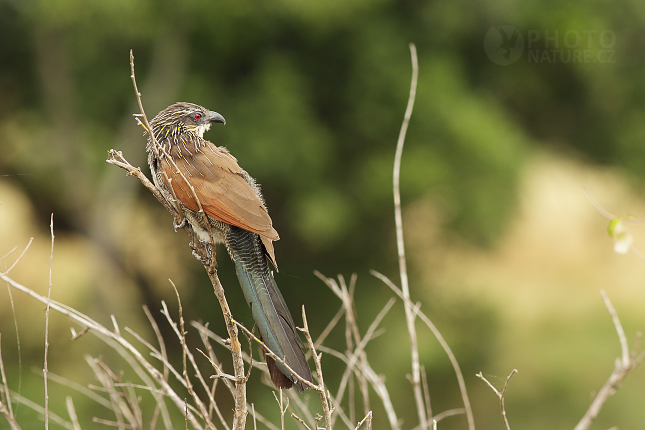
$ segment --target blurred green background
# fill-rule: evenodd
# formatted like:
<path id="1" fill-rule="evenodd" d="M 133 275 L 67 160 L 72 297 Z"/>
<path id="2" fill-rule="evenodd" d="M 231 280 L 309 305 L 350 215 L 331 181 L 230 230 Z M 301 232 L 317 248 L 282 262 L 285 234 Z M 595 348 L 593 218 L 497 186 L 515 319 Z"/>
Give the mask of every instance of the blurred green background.
<path id="1" fill-rule="evenodd" d="M 52 296 L 111 327 L 110 314 L 150 339 L 154 338 L 140 306 L 147 304 L 159 322 L 162 299 L 176 312 L 176 299 L 168 278 L 179 287 L 186 320 L 202 320 L 223 335 L 222 317 L 203 269 L 191 255 L 184 233 L 173 233 L 171 218 L 138 181 L 104 160 L 112 147 L 146 172 L 145 138 L 131 115 L 138 111 L 130 79 L 128 52 L 134 50 L 139 86 L 149 118 L 174 101 L 196 102 L 225 115 L 227 126 L 214 126 L 205 137 L 228 148 L 261 185 L 280 239 L 275 245 L 280 271 L 276 278 L 298 322 L 300 305 L 306 305 L 312 332 L 319 335 L 341 304 L 312 273 L 358 275 L 356 298 L 359 324 L 363 332 L 392 293 L 368 272 L 374 268 L 398 283 L 391 182 L 395 144 L 407 99 L 411 72 L 408 42 L 417 44 L 420 70 L 417 99 L 403 156 L 401 184 L 412 296 L 439 327 L 462 365 L 479 429 L 502 428 L 496 396 L 474 375 L 481 370 L 497 386 L 517 367 L 505 401 L 513 429 L 572 428 L 611 372 L 619 350 L 617 337 L 597 290 L 605 288 L 623 320 L 630 341 L 645 324 L 644 262 L 633 255 L 614 255 L 604 219 L 585 197 L 583 186 L 611 213 L 645 215 L 642 191 L 645 150 L 645 3 L 637 1 L 587 1 L 405 0 L 304 1 L 0 0 L 0 256 L 35 239 L 29 251 L 10 276 L 45 295 L 49 265 L 49 218 L 53 212 L 56 237 Z M 0 290 L 0 331 L 10 387 L 42 404 L 43 307 L 20 293 Z M 383 321 L 387 329 L 366 351 L 375 370 L 383 374 L 405 429 L 417 424 L 408 380 L 409 358 L 401 303 Z M 71 343 L 67 319 L 52 315 L 50 370 L 85 385 L 94 383 L 83 355 L 115 355 L 89 335 Z M 431 333 L 420 327 L 421 360 L 427 371 L 434 412 L 461 406 L 455 376 Z M 643 428 L 644 371 L 637 370 L 604 408 L 593 428 Z M 219 250 L 220 273 L 235 315 L 250 326 L 251 317 L 224 249 Z M 249 397 L 277 424 L 279 417 L 269 390 L 261 386 L 256 375 Z M 82 420 L 110 415 L 81 396 L 74 397 Z M 326 380 L 335 388 L 342 370 L 338 360 L 325 356 Z M 22 406 L 16 415 L 25 428 L 43 428 L 39 416 Z M 70 389 L 52 384 L 52 408 L 64 416 L 63 402 Z M 501 47 L 508 25 L 522 37 L 505 58 Z M 448 417 L 438 428 L 466 429 L 464 416 Z M 10 267 L 18 251 L 0 261 L 0 271 Z M 342 349 L 343 333 L 339 331 L 328 343 Z M 375 428 L 388 428 L 377 406 Z M 636 248 L 645 246 L 635 225 Z"/>

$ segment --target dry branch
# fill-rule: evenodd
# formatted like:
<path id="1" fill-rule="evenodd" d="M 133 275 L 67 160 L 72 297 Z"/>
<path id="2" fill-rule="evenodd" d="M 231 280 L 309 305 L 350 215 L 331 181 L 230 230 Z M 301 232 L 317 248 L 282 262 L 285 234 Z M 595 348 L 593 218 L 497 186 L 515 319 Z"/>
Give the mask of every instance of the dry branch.
<path id="1" fill-rule="evenodd" d="M 48 381 L 48 361 L 49 339 L 48 337 L 49 333 L 49 325 L 50 303 L 52 287 L 53 258 L 54 250 L 54 240 L 53 215 L 52 213 L 50 222 L 51 242 L 49 274 L 48 293 L 45 315 L 45 336 L 44 359 L 44 367 L 43 371 L 44 379 L 45 403 L 45 429 L 49 430 L 49 404 Z"/>
<path id="2" fill-rule="evenodd" d="M 611 317 L 618 335 L 621 347 L 621 357 L 615 359 L 614 370 L 604 385 L 597 394 L 585 414 L 573 430 L 587 430 L 599 413 L 602 407 L 609 397 L 617 391 L 623 381 L 645 358 L 645 352 L 637 355 L 635 347 L 630 353 L 624 330 L 615 310 L 604 290 L 601 290 L 601 295 L 605 305 Z M 638 342 L 634 342 L 636 346 Z"/>
<path id="3" fill-rule="evenodd" d="M 483 380 L 489 387 L 493 390 L 500 400 L 500 410 L 503 421 L 507 430 L 510 430 L 505 408 L 505 394 L 510 380 L 514 374 L 518 372 L 517 369 L 513 369 L 507 378 L 505 383 L 501 392 L 496 389 L 483 375 L 480 371 L 476 376 Z"/>
<path id="4" fill-rule="evenodd" d="M 236 430 L 242 430 L 245 426 L 247 413 L 246 400 L 246 381 L 244 367 L 244 361 L 238 337 L 237 327 L 233 322 L 232 316 L 223 289 L 219 280 L 215 266 L 216 259 L 214 254 L 215 244 L 212 233 L 210 223 L 206 223 L 209 232 L 211 249 L 213 250 L 210 260 L 210 264 L 204 266 L 209 276 L 224 317 L 231 344 L 231 349 L 235 378 L 235 392 L 234 399 L 235 403 L 234 416 L 232 428 Z M 182 226 L 191 239 L 191 243 L 197 245 L 201 242 L 194 237 L 194 233 L 188 222 L 181 222 L 183 216 L 180 208 L 169 203 L 146 177 L 142 172 L 140 168 L 132 166 L 123 156 L 121 152 L 110 150 L 107 162 L 115 165 L 127 171 L 129 175 L 136 176 L 153 194 L 173 216 L 176 226 Z M 134 64 L 134 56 L 130 50 L 131 77 L 140 112 L 134 116 L 139 124 L 143 127 L 151 140 L 153 150 L 156 156 L 166 158 L 175 169 L 179 175 L 183 176 L 178 170 L 172 159 L 159 145 L 155 137 L 144 110 L 140 92 L 137 87 Z M 184 177 L 184 181 L 190 187 L 194 198 L 198 205 L 200 214 L 204 214 L 201 203 L 189 181 Z M 190 393 L 193 387 L 187 387 Z M 176 198 L 174 204 L 179 205 Z"/>
<path id="5" fill-rule="evenodd" d="M 406 320 L 410 341 L 412 374 L 411 380 L 418 417 L 421 430 L 428 430 L 426 411 L 421 385 L 418 344 L 415 326 L 415 318 L 411 305 L 404 245 L 400 190 L 400 170 L 403 147 L 415 100 L 418 75 L 418 63 L 415 44 L 410 44 L 410 48 L 412 63 L 412 74 L 409 97 L 397 143 L 393 173 L 393 181 L 395 216 L 398 258 L 401 281 L 401 287 L 404 299 L 404 305 Z"/>
<path id="6" fill-rule="evenodd" d="M 415 305 L 415 315 L 421 319 L 432 332 L 446 353 L 455 372 L 458 382 L 466 416 L 470 430 L 475 430 L 474 419 L 466 387 L 464 378 L 457 360 L 454 354 L 448 344 L 432 321 Z M 402 292 L 391 280 L 381 273 L 371 270 L 369 273 L 383 281 L 400 299 L 405 300 Z"/>

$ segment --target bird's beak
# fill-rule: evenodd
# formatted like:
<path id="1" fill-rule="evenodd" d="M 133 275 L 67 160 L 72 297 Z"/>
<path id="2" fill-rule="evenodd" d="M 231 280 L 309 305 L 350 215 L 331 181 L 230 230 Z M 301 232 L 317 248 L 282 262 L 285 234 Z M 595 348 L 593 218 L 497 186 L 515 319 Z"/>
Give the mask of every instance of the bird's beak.
<path id="1" fill-rule="evenodd" d="M 226 121 L 224 117 L 220 114 L 216 112 L 212 111 L 210 111 L 209 115 L 209 119 L 211 123 L 221 123 L 226 124 Z"/>

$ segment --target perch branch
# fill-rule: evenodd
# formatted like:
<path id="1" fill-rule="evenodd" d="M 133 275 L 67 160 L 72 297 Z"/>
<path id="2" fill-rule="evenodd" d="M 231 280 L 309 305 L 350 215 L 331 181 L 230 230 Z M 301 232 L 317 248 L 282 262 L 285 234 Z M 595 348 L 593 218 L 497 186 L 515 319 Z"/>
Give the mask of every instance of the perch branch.
<path id="1" fill-rule="evenodd" d="M 214 243 L 210 223 L 206 223 L 211 241 L 211 248 L 212 252 L 210 264 L 205 266 L 224 316 L 228 333 L 231 340 L 231 353 L 233 361 L 236 388 L 235 393 L 235 409 L 232 429 L 239 430 L 244 429 L 247 415 L 246 398 L 246 382 L 244 368 L 244 362 L 238 336 L 237 328 L 233 322 L 231 313 L 215 267 L 216 261 L 214 253 Z M 169 162 L 190 188 L 194 198 L 198 205 L 200 215 L 205 216 L 201 203 L 193 188 L 176 166 L 171 157 L 158 144 L 144 110 L 140 92 L 137 86 L 134 65 L 134 57 L 131 50 L 130 55 L 131 77 L 140 113 L 135 115 L 137 121 L 145 130 L 151 140 L 153 150 L 156 156 Z M 119 151 L 109 150 L 107 162 L 122 168 L 130 175 L 136 176 L 172 215 L 175 220 L 183 220 L 183 215 L 176 198 L 174 199 L 174 205 L 167 201 L 159 191 L 146 177 L 142 172 L 140 168 L 132 166 Z M 183 227 L 195 245 L 199 244 L 189 223 L 184 223 Z M 164 178 L 169 185 L 172 181 L 166 175 Z M 173 193 L 173 186 L 168 189 Z"/>

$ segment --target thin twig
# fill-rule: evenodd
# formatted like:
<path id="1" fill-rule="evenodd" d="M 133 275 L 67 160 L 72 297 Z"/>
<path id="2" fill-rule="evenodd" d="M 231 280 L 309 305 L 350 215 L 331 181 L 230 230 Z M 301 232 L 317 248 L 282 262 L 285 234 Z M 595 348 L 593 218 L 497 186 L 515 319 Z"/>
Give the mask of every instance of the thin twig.
<path id="1" fill-rule="evenodd" d="M 385 410 L 390 426 L 393 430 L 400 430 L 401 425 L 393 405 L 383 378 L 374 371 L 367 360 L 362 360 L 358 363 L 341 353 L 321 346 L 320 345 L 319 349 L 337 357 L 347 363 L 349 369 L 351 368 L 354 373 L 362 375 L 365 379 L 372 387 L 377 394 Z M 345 301 L 343 297 L 343 292 L 334 279 L 327 277 L 316 271 L 315 275 L 321 279 L 343 302 L 341 309 L 343 313 L 347 312 Z M 353 308 L 353 304 L 349 307 Z"/>
<path id="2" fill-rule="evenodd" d="M 1 337 L 1 332 L 0 334 L 0 373 L 2 381 L 4 388 L 4 395 L 0 396 L 0 400 L 6 402 L 8 410 L 7 409 L 8 415 L 12 420 L 14 417 L 11 402 L 10 392 L 9 390 L 5 372 L 4 363 L 2 358 Z"/>
<path id="3" fill-rule="evenodd" d="M 44 408 L 40 405 L 22 396 L 16 392 L 12 390 L 12 395 L 13 401 L 26 407 L 36 412 L 44 417 Z M 68 430 L 74 430 L 73 425 L 50 410 L 49 416 L 51 421 Z M 14 421 L 11 428 L 13 430 L 20 430 L 18 423 Z M 6 409 L 2 403 L 0 403 L 0 413 L 5 414 Z"/>
<path id="4" fill-rule="evenodd" d="M 5 406 L 3 402 L 0 402 L 0 412 L 5 418 L 8 422 L 11 428 L 11 430 L 21 430 L 17 422 L 13 416 L 8 410 Z"/>
<path id="5" fill-rule="evenodd" d="M 625 367 L 629 365 L 630 357 L 630 353 L 628 344 L 622 324 L 621 324 L 616 311 L 608 297 L 604 289 L 600 289 L 600 294 L 614 324 L 619 340 L 621 346 L 622 358 L 622 365 Z"/>
<path id="6" fill-rule="evenodd" d="M 425 370 L 425 366 L 421 366 L 420 371 L 421 369 L 422 384 L 425 402 L 426 409 L 426 413 L 428 417 L 428 419 L 432 419 L 433 417 L 430 397 L 428 384 L 426 371 Z"/>
<path id="7" fill-rule="evenodd" d="M 368 342 L 375 337 L 375 333 L 382 320 L 392 307 L 396 299 L 391 298 L 377 315 L 374 320 L 370 325 L 363 339 L 358 339 L 359 342 L 355 350 L 347 360 L 347 368 L 339 385 L 338 392 L 335 398 L 339 403 L 342 402 L 344 389 L 353 369 L 357 362 L 360 369 L 368 365 L 367 358 L 364 352 Z M 362 372 L 353 372 L 362 379 L 366 379 Z"/>
<path id="8" fill-rule="evenodd" d="M 2 385 L 3 390 L 0 393 L 0 412 L 5 418 L 11 426 L 11 430 L 20 430 L 20 428 L 15 420 L 11 404 L 12 401 L 10 391 L 8 387 L 5 372 L 4 365 L 2 357 L 1 346 L 0 349 L 0 371 L 2 378 Z M 1 333 L 0 338 L 1 340 Z"/>
<path id="9" fill-rule="evenodd" d="M 289 406 L 289 398 L 286 399 L 286 406 L 284 403 L 283 395 L 283 391 L 280 387 L 279 391 L 280 393 L 279 400 L 274 390 L 273 393 L 275 399 L 278 404 L 280 412 L 281 420 L 281 430 L 285 430 L 285 414 Z"/>
<path id="10" fill-rule="evenodd" d="M 431 418 L 437 423 L 444 419 L 445 418 L 451 416 L 460 415 L 465 413 L 465 409 L 461 408 L 456 408 L 458 409 L 452 409 L 444 411 Z"/>
<path id="11" fill-rule="evenodd" d="M 210 391 L 208 386 L 202 377 L 195 362 L 193 354 L 188 349 L 185 339 L 185 335 L 181 303 L 179 300 L 179 295 L 176 289 L 175 290 L 179 303 L 179 312 L 180 328 L 172 319 L 165 302 L 162 302 L 163 309 L 162 313 L 167 319 L 172 328 L 179 340 L 182 348 L 183 368 L 181 377 L 182 383 L 186 388 L 199 410 L 204 420 L 208 415 L 208 411 L 206 407 L 194 390 L 192 383 L 188 377 L 187 358 L 195 370 L 197 377 L 205 391 L 210 395 Z M 214 429 L 214 424 L 206 420 L 207 427 Z M 174 283 L 171 282 L 174 288 Z"/>
<path id="12" fill-rule="evenodd" d="M 325 386 L 323 376 L 321 360 L 323 353 L 317 354 L 309 329 L 304 305 L 302 308 L 303 328 L 298 330 L 303 332 L 310 348 L 311 349 L 315 365 L 318 382 L 316 389 L 319 393 L 323 410 L 323 415 L 325 422 L 325 430 L 332 430 L 332 410 L 329 403 L 328 393 Z"/>
<path id="13" fill-rule="evenodd" d="M 317 390 L 320 388 L 316 385 L 305 379 L 292 369 L 290 365 L 283 359 L 278 356 L 269 349 L 269 347 L 252 332 L 246 328 L 243 324 L 235 320 L 232 320 L 234 324 L 242 330 L 245 335 L 259 344 L 265 354 L 284 366 L 293 376 L 303 383 L 309 388 Z"/>
<path id="14" fill-rule="evenodd" d="M 160 330 L 156 321 L 153 317 L 148 307 L 144 304 L 143 309 L 156 335 L 159 345 L 159 349 L 163 358 L 163 378 L 168 381 L 169 370 L 165 363 L 167 362 L 167 356 L 165 343 Z M 154 411 L 160 410 L 166 429 L 170 430 L 172 427 L 168 410 L 162 396 L 154 395 L 157 402 L 157 409 Z M 151 429 L 154 429 L 152 423 L 151 424 Z"/>
<path id="15" fill-rule="evenodd" d="M 367 422 L 366 429 L 366 430 L 370 430 L 371 429 L 372 415 L 372 411 L 369 411 L 363 419 L 359 422 L 355 428 L 355 430 L 358 430 L 363 424 L 363 423 Z"/>
<path id="16" fill-rule="evenodd" d="M 83 385 L 77 383 L 69 380 L 65 378 L 51 372 L 48 372 L 48 379 L 53 382 L 57 383 L 72 389 L 80 393 L 104 407 L 110 408 L 110 403 L 103 397 L 97 394 Z"/>
<path id="17" fill-rule="evenodd" d="M 587 430 L 599 413 L 607 399 L 616 392 L 622 382 L 645 358 L 645 351 L 638 356 L 635 349 L 630 353 L 625 335 L 624 330 L 615 310 L 604 290 L 601 290 L 601 296 L 613 322 L 618 335 L 621 346 L 621 357 L 616 359 L 614 365 L 614 370 L 604 385 L 599 391 L 586 412 L 573 430 Z M 636 345 L 641 336 L 637 336 Z"/>
<path id="18" fill-rule="evenodd" d="M 493 390 L 500 400 L 500 407 L 501 413 L 506 429 L 511 430 L 508 422 L 506 413 L 504 400 L 506 391 L 510 380 L 513 375 L 518 372 L 517 369 L 513 369 L 507 378 L 503 388 L 501 392 L 496 389 L 483 375 L 480 371 L 476 376 L 483 380 L 489 387 Z"/>
<path id="19" fill-rule="evenodd" d="M 232 315 L 221 284 L 217 275 L 217 270 L 208 271 L 209 277 L 214 288 L 215 294 L 221 307 L 230 341 L 230 347 L 233 363 L 235 378 L 235 396 L 234 400 L 235 404 L 233 430 L 243 430 L 245 426 L 247 413 L 248 413 L 246 399 L 246 382 L 244 366 L 244 359 L 242 353 L 241 345 L 238 338 L 238 332 L 237 327 L 233 321 Z"/>
<path id="20" fill-rule="evenodd" d="M 22 258 L 25 254 L 27 250 L 28 250 L 34 239 L 33 237 L 32 237 L 19 256 L 6 271 L 2 272 L 1 274 L 5 275 L 9 273 L 16 265 Z M 1 258 L 3 259 L 13 252 L 13 250 L 16 248 L 14 246 L 14 249 Z"/>
<path id="21" fill-rule="evenodd" d="M 411 43 L 410 48 L 412 63 L 412 76 L 409 97 L 403 121 L 398 138 L 395 156 L 393 175 L 394 205 L 398 256 L 402 290 L 404 298 L 404 304 L 408 333 L 410 338 L 411 360 L 412 371 L 411 380 L 419 422 L 422 430 L 427 430 L 428 428 L 425 404 L 421 387 L 419 364 L 418 344 L 410 297 L 404 245 L 400 189 L 400 172 L 402 153 L 408 126 L 412 113 L 415 100 L 418 74 L 418 63 L 415 45 Z"/>
<path id="22" fill-rule="evenodd" d="M 50 222 L 51 244 L 50 258 L 49 275 L 48 291 L 45 318 L 45 339 L 44 362 L 44 367 L 43 371 L 44 377 L 45 405 L 45 430 L 49 430 L 49 405 L 48 382 L 48 355 L 49 343 L 48 339 L 49 329 L 49 318 L 52 283 L 53 260 L 54 244 L 54 238 L 55 240 L 53 225 L 53 215 L 52 213 Z"/>
<path id="23" fill-rule="evenodd" d="M 12 287 L 23 292 L 44 304 L 50 303 L 50 308 L 70 318 L 85 327 L 89 327 L 92 333 L 96 335 L 105 342 L 124 358 L 142 380 L 149 386 L 153 386 L 152 378 L 160 385 L 163 392 L 178 408 L 183 409 L 183 401 L 163 377 L 163 374 L 159 371 L 146 360 L 136 348 L 122 337 L 118 336 L 100 324 L 78 311 L 53 300 L 48 301 L 47 297 L 42 296 L 30 289 L 22 285 L 5 275 L 0 274 L 0 278 Z M 198 430 L 202 428 L 194 415 L 189 412 L 189 419 L 193 427 Z"/>
<path id="24" fill-rule="evenodd" d="M 307 430 L 312 430 L 305 422 L 305 421 L 294 413 L 291 413 L 291 417 L 297 421 Z"/>
<path id="25" fill-rule="evenodd" d="M 66 405 L 68 413 L 70 417 L 71 422 L 74 428 L 74 430 L 81 430 L 81 428 L 77 417 L 72 398 L 68 395 L 66 398 Z"/>
<path id="26" fill-rule="evenodd" d="M 455 372 L 463 401 L 470 430 L 475 430 L 474 418 L 468 396 L 464 378 L 457 360 L 454 354 L 448 344 L 434 324 L 421 310 L 417 309 L 415 313 L 426 325 L 432 332 L 446 353 Z M 388 278 L 384 275 L 371 269 L 370 273 L 384 282 L 400 299 L 404 300 L 402 291 Z"/>

